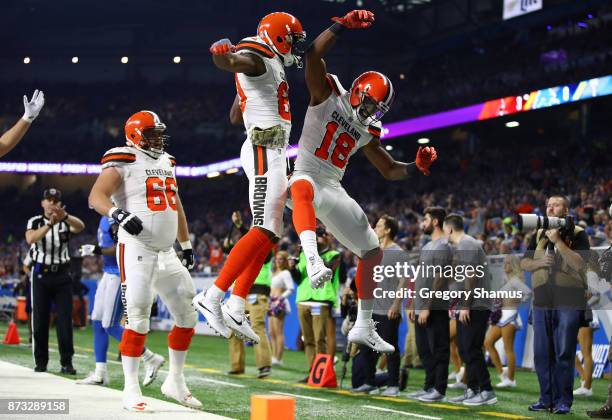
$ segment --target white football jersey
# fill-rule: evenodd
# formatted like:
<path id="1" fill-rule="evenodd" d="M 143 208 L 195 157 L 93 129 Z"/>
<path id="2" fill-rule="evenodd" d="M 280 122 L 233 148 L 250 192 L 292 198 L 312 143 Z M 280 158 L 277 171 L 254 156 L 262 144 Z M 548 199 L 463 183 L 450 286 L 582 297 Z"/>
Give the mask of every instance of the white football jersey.
<path id="1" fill-rule="evenodd" d="M 171 155 L 164 153 L 156 159 L 138 148 L 129 146 L 113 148 L 106 152 L 102 159 L 102 168 L 114 167 L 122 177 L 123 183 L 112 196 L 115 205 L 139 217 L 143 223 L 143 230 L 138 236 L 129 235 L 124 229 L 119 229 L 118 237 L 120 242 L 136 241 L 156 250 L 163 250 L 172 247 L 176 239 L 178 226 L 177 197 L 178 188 L 175 178 L 175 169 L 176 161 Z"/>
<path id="2" fill-rule="evenodd" d="M 367 127 L 355 119 L 349 99 L 350 93 L 343 88 L 335 75 L 327 74 L 327 80 L 333 93 L 323 102 L 315 106 L 309 106 L 306 113 L 305 120 L 298 147 L 298 156 L 295 163 L 295 171 L 305 171 L 333 182 L 339 182 L 344 174 L 350 157 L 374 138 L 380 138 L 381 126 L 379 121 Z"/>
<path id="3" fill-rule="evenodd" d="M 285 141 L 288 145 L 291 123 L 291 116 L 288 92 L 289 88 L 285 75 L 285 69 L 281 60 L 271 48 L 260 37 L 250 37 L 242 40 L 236 46 L 237 54 L 254 53 L 261 57 L 266 67 L 266 72 L 260 76 L 250 77 L 242 73 L 235 73 L 236 88 L 240 99 L 240 105 L 245 126 L 248 135 L 254 127 L 264 129 L 279 125 L 285 129 L 286 137 Z"/>

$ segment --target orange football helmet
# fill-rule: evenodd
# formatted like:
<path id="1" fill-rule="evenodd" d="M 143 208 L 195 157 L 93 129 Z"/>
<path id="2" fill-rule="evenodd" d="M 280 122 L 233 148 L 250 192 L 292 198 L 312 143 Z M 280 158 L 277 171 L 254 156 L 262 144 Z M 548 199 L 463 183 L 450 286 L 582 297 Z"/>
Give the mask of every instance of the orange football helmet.
<path id="1" fill-rule="evenodd" d="M 169 136 L 162 134 L 166 131 L 166 126 L 160 119 L 157 114 L 151 111 L 143 110 L 134 114 L 126 121 L 125 128 L 125 135 L 127 143 L 135 147 L 151 153 L 157 156 L 163 153 Z"/>
<path id="2" fill-rule="evenodd" d="M 294 64 L 302 68 L 302 61 L 301 56 L 304 50 L 299 46 L 304 42 L 306 35 L 299 20 L 291 14 L 283 12 L 274 12 L 263 17 L 258 25 L 257 34 L 261 38 L 278 54 L 282 57 L 284 66 L 288 67 Z"/>
<path id="3" fill-rule="evenodd" d="M 351 87 L 350 94 L 350 103 L 352 107 L 354 115 L 362 124 L 369 125 L 380 120 L 390 108 L 395 96 L 395 93 L 391 82 L 384 74 L 374 71 L 369 71 L 362 74 L 355 79 Z"/>

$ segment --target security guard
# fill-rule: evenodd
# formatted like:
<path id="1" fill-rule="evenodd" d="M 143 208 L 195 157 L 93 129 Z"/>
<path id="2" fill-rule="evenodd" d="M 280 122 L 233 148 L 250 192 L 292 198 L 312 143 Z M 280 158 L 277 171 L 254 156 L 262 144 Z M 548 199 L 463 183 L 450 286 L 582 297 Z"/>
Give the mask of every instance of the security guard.
<path id="1" fill-rule="evenodd" d="M 30 274 L 32 308 L 33 352 L 36 372 L 46 372 L 48 360 L 48 345 L 51 302 L 55 303 L 57 315 L 56 325 L 61 363 L 61 373 L 77 374 L 72 365 L 73 348 L 72 315 L 72 281 L 70 275 L 69 241 L 71 234 L 79 234 L 86 225 L 78 218 L 68 214 L 61 201 L 62 195 L 57 188 L 49 188 L 44 191 L 41 203 L 43 214 L 34 216 L 28 220 L 25 236 L 30 248 L 29 254 L 32 260 L 32 267 Z"/>

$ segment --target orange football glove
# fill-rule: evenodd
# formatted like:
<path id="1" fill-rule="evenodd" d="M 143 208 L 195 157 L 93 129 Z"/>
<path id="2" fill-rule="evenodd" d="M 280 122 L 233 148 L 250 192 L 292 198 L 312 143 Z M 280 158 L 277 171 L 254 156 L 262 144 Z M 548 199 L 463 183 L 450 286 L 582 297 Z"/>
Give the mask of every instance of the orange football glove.
<path id="1" fill-rule="evenodd" d="M 367 10 L 353 10 L 341 18 L 337 17 L 332 18 L 332 21 L 336 22 L 350 29 L 368 28 L 372 25 L 375 19 L 374 14 Z"/>
<path id="2" fill-rule="evenodd" d="M 230 39 L 224 38 L 212 44 L 209 50 L 214 55 L 223 55 L 227 54 L 231 52 L 235 52 L 235 47 L 232 45 Z"/>
<path id="3" fill-rule="evenodd" d="M 434 147 L 419 147 L 417 153 L 415 163 L 417 168 L 426 176 L 430 175 L 429 167 L 437 158 L 437 153 Z"/>

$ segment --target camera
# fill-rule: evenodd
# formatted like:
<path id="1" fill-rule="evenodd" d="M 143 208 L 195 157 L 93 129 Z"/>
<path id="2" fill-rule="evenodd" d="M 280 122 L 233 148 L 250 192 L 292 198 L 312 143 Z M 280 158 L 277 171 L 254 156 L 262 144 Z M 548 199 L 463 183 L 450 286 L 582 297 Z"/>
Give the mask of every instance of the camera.
<path id="1" fill-rule="evenodd" d="M 570 215 L 564 218 L 543 216 L 539 216 L 535 214 L 519 214 L 518 222 L 519 226 L 519 230 L 523 231 L 525 230 L 542 229 L 546 230 L 551 229 L 559 229 L 562 236 L 573 233 L 574 229 L 574 220 Z"/>

